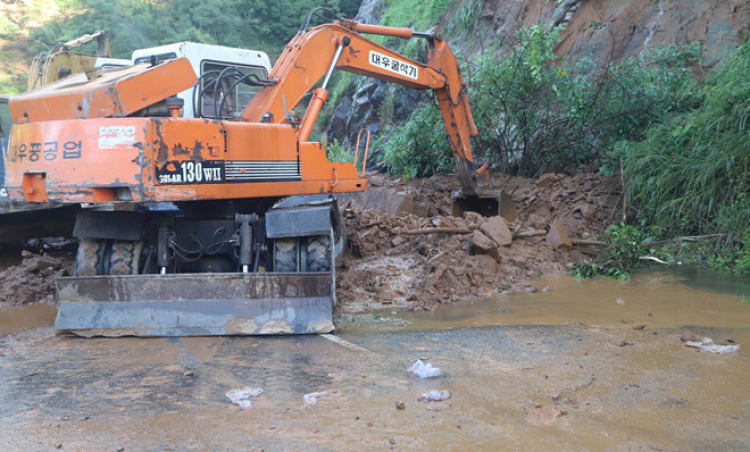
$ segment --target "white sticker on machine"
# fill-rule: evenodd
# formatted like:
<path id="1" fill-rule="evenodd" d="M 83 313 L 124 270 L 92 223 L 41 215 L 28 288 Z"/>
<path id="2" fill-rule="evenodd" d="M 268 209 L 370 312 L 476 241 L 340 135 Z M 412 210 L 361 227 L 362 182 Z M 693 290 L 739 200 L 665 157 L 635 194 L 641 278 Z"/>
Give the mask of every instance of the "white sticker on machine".
<path id="1" fill-rule="evenodd" d="M 392 57 L 371 50 L 369 53 L 369 61 L 371 65 L 387 70 L 391 72 L 417 80 L 418 78 L 418 67 L 414 65 L 404 62 Z"/>
<path id="2" fill-rule="evenodd" d="M 132 148 L 135 142 L 135 126 L 101 126 L 99 133 L 99 149 L 105 149 Z"/>

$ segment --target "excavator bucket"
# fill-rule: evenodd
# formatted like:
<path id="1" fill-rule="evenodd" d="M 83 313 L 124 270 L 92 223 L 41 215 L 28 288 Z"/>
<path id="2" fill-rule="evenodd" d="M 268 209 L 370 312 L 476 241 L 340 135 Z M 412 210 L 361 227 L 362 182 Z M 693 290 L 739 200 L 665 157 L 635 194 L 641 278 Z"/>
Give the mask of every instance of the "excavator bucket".
<path id="1" fill-rule="evenodd" d="M 515 221 L 517 217 L 515 204 L 511 196 L 502 190 L 484 191 L 481 196 L 473 195 L 462 195 L 459 193 L 455 193 L 451 200 L 452 215 L 456 217 L 463 217 L 466 211 L 476 212 L 486 217 L 497 216 L 501 216 L 510 222 Z"/>
<path id="2" fill-rule="evenodd" d="M 59 302 L 55 326 L 61 332 L 69 332 L 83 337 L 102 336 L 203 336 L 303 334 L 329 333 L 334 330 L 332 315 L 334 300 L 332 272 L 320 273 L 190 274 L 106 276 L 58 278 L 57 283 Z"/>

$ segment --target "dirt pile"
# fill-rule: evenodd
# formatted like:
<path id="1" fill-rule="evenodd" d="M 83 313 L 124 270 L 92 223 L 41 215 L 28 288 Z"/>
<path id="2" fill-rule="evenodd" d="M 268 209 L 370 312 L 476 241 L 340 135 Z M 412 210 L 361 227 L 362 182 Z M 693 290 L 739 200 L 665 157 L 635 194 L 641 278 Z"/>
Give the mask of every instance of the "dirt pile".
<path id="1" fill-rule="evenodd" d="M 23 250 L 21 254 L 23 261 L 18 265 L 11 265 L 0 272 L 0 303 L 7 303 L 12 305 L 29 303 L 41 301 L 55 301 L 55 287 L 54 282 L 57 277 L 70 276 L 73 271 L 73 262 L 68 258 L 63 256 L 57 257 L 47 253 L 36 254 Z"/>
<path id="2" fill-rule="evenodd" d="M 498 293 L 513 293 L 538 290 L 532 284 L 540 274 L 562 272 L 582 257 L 586 249 L 554 240 L 558 230 L 573 239 L 588 238 L 602 231 L 617 216 L 619 195 L 616 182 L 595 174 L 581 174 L 576 176 L 546 175 L 536 180 L 503 176 L 497 177 L 492 183 L 513 195 L 519 218 L 509 223 L 498 217 L 486 218 L 471 211 L 462 218 L 450 217 L 450 193 L 459 188 L 456 180 L 442 177 L 407 182 L 379 177 L 373 177 L 374 184 L 365 194 L 343 198 L 341 203 L 347 227 L 350 248 L 337 277 L 338 297 L 342 304 L 341 309 L 348 312 L 391 307 L 417 309 L 433 309 L 437 304 Z M 548 231 L 554 222 L 561 227 Z"/>

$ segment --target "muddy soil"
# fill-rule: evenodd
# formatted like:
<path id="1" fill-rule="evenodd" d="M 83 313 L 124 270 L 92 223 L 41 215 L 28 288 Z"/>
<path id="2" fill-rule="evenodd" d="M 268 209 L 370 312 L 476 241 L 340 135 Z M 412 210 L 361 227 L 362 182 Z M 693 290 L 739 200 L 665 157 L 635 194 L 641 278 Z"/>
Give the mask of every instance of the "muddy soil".
<path id="1" fill-rule="evenodd" d="M 49 253 L 45 252 L 37 254 L 14 247 L 3 248 L 5 252 L 0 260 L 0 307 L 7 305 L 14 305 L 41 302 L 52 302 L 56 300 L 54 280 L 59 277 L 72 275 L 74 271 L 72 256 L 68 253 L 63 252 Z"/>
<path id="2" fill-rule="evenodd" d="M 562 274 L 589 251 L 585 246 L 565 246 L 547 236 L 551 225 L 556 221 L 571 239 L 591 239 L 620 216 L 618 182 L 596 174 L 580 174 L 573 177 L 549 174 L 538 179 L 498 176 L 493 181 L 493 185 L 512 195 L 517 207 L 517 219 L 507 222 L 497 241 L 490 219 L 469 212 L 462 218 L 451 217 L 450 194 L 460 188 L 455 178 L 439 177 L 405 182 L 376 175 L 370 177 L 370 185 L 364 194 L 343 196 L 340 202 L 346 220 L 350 249 L 337 276 L 339 299 L 343 313 L 382 308 L 434 309 L 437 305 L 477 297 L 543 290 L 534 285 L 541 274 Z M 430 232 L 429 228 L 438 228 L 452 232 Z"/>

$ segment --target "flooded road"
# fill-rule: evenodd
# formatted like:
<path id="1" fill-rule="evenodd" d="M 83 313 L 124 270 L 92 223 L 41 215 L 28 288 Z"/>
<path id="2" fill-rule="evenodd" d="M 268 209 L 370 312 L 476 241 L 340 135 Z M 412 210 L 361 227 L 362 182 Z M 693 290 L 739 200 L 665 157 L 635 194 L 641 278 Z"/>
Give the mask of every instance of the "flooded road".
<path id="1" fill-rule="evenodd" d="M 320 337 L 252 337 L 153 339 L 85 339 L 55 336 L 52 327 L 39 327 L 0 337 L 0 450 L 99 450 L 178 451 L 427 450 L 714 451 L 750 451 L 750 304 L 741 302 L 742 294 L 684 285 L 680 274 L 655 273 L 638 276 L 628 283 L 604 280 L 578 282 L 568 277 L 544 277 L 535 293 L 446 307 L 434 312 L 369 314 L 369 320 L 342 320 L 339 337 L 362 348 L 346 347 Z M 679 336 L 686 328 L 722 343 L 731 338 L 745 347 L 736 355 L 715 355 L 683 347 Z M 261 387 L 264 391 L 246 411 L 227 401 L 224 392 L 243 387 Z M 443 378 L 422 381 L 404 370 L 420 357 L 443 370 Z M 449 401 L 427 403 L 416 400 L 428 389 L 451 391 Z M 328 391 L 314 406 L 303 402 L 304 393 Z"/>
<path id="2" fill-rule="evenodd" d="M 0 336 L 14 333 L 35 327 L 52 325 L 57 314 L 57 309 L 55 304 L 47 303 L 38 303 L 30 305 L 0 307 Z"/>
<path id="3" fill-rule="evenodd" d="M 383 314 L 384 317 L 393 317 L 402 320 L 400 324 L 412 329 L 501 325 L 569 325 L 579 323 L 595 326 L 628 327 L 644 324 L 651 328 L 674 328 L 688 326 L 726 328 L 750 328 L 750 302 L 743 302 L 744 285 L 735 279 L 713 276 L 707 272 L 692 273 L 680 272 L 650 272 L 640 274 L 626 282 L 603 278 L 592 280 L 580 280 L 564 275 L 551 275 L 543 277 L 536 285 L 537 292 L 509 296 L 499 295 L 491 299 L 444 306 L 434 312 L 402 312 L 396 315 Z M 726 292 L 720 291 L 724 284 L 730 289 Z M 750 299 L 750 285 L 748 285 L 746 298 Z"/>

